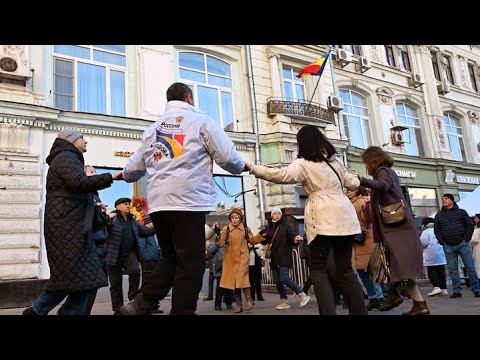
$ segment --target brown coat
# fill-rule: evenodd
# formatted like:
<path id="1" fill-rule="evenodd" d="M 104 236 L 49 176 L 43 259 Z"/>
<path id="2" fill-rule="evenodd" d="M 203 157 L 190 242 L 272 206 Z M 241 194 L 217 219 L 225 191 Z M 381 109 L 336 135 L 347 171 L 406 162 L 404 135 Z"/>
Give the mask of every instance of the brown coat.
<path id="1" fill-rule="evenodd" d="M 245 229 L 242 223 L 238 227 L 234 227 L 231 223 L 222 229 L 220 236 L 215 243 L 219 247 L 225 247 L 223 260 L 222 275 L 220 285 L 223 288 L 234 290 L 236 288 L 250 288 L 249 275 L 249 250 L 245 236 Z M 248 235 L 250 243 L 255 244 L 265 240 L 259 235 L 253 235 L 248 227 Z M 227 238 L 227 227 L 229 227 L 228 246 L 225 246 L 225 242 Z"/>
<path id="2" fill-rule="evenodd" d="M 362 231 L 367 231 L 366 241 L 362 244 L 355 242 L 354 243 L 352 251 L 352 267 L 357 270 L 366 270 L 372 253 L 376 245 L 373 240 L 373 236 L 371 226 L 369 212 L 370 214 L 369 205 L 366 201 L 366 198 L 361 195 L 353 198 L 351 201 L 354 207 L 358 217 Z"/>
<path id="3" fill-rule="evenodd" d="M 386 246 L 390 256 L 391 278 L 391 282 L 397 282 L 402 280 L 413 279 L 424 276 L 423 257 L 423 250 L 410 208 L 403 195 L 398 176 L 389 166 L 380 166 L 376 171 L 372 179 L 362 178 L 361 185 L 365 186 L 373 190 L 373 202 L 374 212 L 380 235 Z M 397 194 L 401 197 L 405 205 L 406 220 L 400 223 L 391 225 L 384 225 L 381 221 L 379 208 L 379 204 L 384 205 L 392 204 L 398 201 L 398 197 L 393 194 L 393 189 L 395 189 Z"/>

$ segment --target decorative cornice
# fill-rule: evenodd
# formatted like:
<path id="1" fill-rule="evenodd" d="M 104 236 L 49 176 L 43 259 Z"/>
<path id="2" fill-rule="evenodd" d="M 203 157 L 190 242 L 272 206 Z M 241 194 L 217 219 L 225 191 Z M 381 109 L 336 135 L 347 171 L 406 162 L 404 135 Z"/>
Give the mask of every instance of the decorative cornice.
<path id="1" fill-rule="evenodd" d="M 42 128 L 46 130 L 55 131 L 60 131 L 66 128 L 70 128 L 74 126 L 80 130 L 84 134 L 125 138 L 136 139 L 141 139 L 143 131 L 109 130 L 110 129 L 93 128 L 78 126 L 77 124 L 73 125 L 59 124 L 53 124 L 48 121 L 39 120 L 13 116 L 5 115 L 0 115 L 0 123 L 10 124 L 23 125 L 36 128 Z"/>

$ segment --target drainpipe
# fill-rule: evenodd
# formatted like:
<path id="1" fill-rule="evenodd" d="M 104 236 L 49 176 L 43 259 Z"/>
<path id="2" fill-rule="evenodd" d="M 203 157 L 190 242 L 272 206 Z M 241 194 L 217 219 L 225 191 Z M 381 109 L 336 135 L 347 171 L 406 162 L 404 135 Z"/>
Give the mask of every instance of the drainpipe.
<path id="1" fill-rule="evenodd" d="M 256 136 L 255 149 L 255 163 L 261 162 L 260 149 L 260 142 L 258 128 L 258 116 L 256 104 L 256 100 L 254 86 L 253 74 L 251 52 L 250 45 L 245 45 L 248 73 L 250 93 L 250 97 L 252 106 L 253 129 Z M 258 190 L 260 211 L 261 223 L 262 227 L 265 223 L 265 207 L 263 186 L 262 179 L 257 178 L 257 184 Z"/>
<path id="2" fill-rule="evenodd" d="M 333 64 L 332 61 L 332 53 L 330 53 L 329 58 L 329 62 L 331 71 L 332 83 L 333 81 L 334 94 L 335 96 L 339 96 L 339 92 L 335 77 Z M 340 110 L 337 115 L 338 117 L 338 123 L 340 138 L 341 141 L 343 137 L 342 132 L 341 116 L 342 110 Z M 344 164 L 348 169 L 347 156 L 347 149 L 345 149 L 343 153 L 343 158 Z M 348 149 L 348 144 L 347 147 Z"/>

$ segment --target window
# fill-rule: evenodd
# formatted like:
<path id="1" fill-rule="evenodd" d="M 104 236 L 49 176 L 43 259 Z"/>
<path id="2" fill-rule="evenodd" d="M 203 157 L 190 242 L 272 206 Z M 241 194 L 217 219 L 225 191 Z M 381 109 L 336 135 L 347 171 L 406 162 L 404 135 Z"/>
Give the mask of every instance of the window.
<path id="1" fill-rule="evenodd" d="M 418 217 L 429 217 L 436 214 L 438 211 L 438 205 L 435 189 L 423 188 L 418 188 L 408 187 L 408 193 L 412 209 L 413 214 Z"/>
<path id="2" fill-rule="evenodd" d="M 99 196 L 103 203 L 107 204 L 109 211 L 115 210 L 114 204 L 117 199 L 122 197 L 126 197 L 130 198 L 134 195 L 133 190 L 134 186 L 130 183 L 127 183 L 123 181 L 114 181 L 110 187 L 99 191 Z M 114 169 L 95 167 L 97 174 L 114 173 L 122 169 Z"/>
<path id="3" fill-rule="evenodd" d="M 203 53 L 189 52 L 178 52 L 178 58 L 179 78 L 192 87 L 193 91 L 195 105 L 215 120 L 220 126 L 226 130 L 233 130 L 234 124 L 231 65 L 221 59 Z"/>
<path id="4" fill-rule="evenodd" d="M 448 56 L 444 56 L 445 68 L 447 80 L 450 84 L 455 84 L 454 82 L 452 70 L 451 65 L 451 58 Z"/>
<path id="5" fill-rule="evenodd" d="M 361 56 L 361 46 L 359 45 L 343 45 L 344 48 L 348 51 L 355 55 Z"/>
<path id="6" fill-rule="evenodd" d="M 400 63 L 401 69 L 405 70 L 406 71 L 411 72 L 411 67 L 408 52 L 406 48 L 401 50 L 400 51 Z"/>
<path id="7" fill-rule="evenodd" d="M 350 90 L 340 90 L 340 97 L 342 98 L 344 107 L 342 112 L 343 116 L 344 126 L 346 136 L 350 139 L 350 144 L 364 149 L 368 147 L 370 143 L 369 138 L 368 111 L 366 98 L 361 95 L 360 94 Z"/>
<path id="8" fill-rule="evenodd" d="M 435 79 L 440 82 L 441 80 L 441 78 L 438 63 L 437 52 L 432 51 L 431 53 L 432 63 L 434 74 Z"/>
<path id="9" fill-rule="evenodd" d="M 408 128 L 402 132 L 405 138 L 405 142 L 404 146 L 408 155 L 423 156 L 419 120 L 416 113 L 416 110 L 412 107 L 404 103 L 397 103 L 396 107 L 398 119 L 398 123 Z"/>
<path id="10" fill-rule="evenodd" d="M 472 64 L 468 64 L 468 70 L 470 79 L 471 87 L 473 91 L 478 92 L 478 89 L 477 82 L 474 69 L 474 65 Z"/>
<path id="11" fill-rule="evenodd" d="M 448 113 L 444 114 L 444 119 L 446 130 L 450 145 L 450 149 L 455 160 L 459 161 L 463 161 L 465 154 L 465 150 L 464 148 L 462 131 L 459 119 Z"/>
<path id="12" fill-rule="evenodd" d="M 283 78 L 284 92 L 285 98 L 289 101 L 305 100 L 304 91 L 304 85 L 303 78 L 296 78 L 297 71 L 290 67 L 283 67 Z"/>
<path id="13" fill-rule="evenodd" d="M 126 45 L 54 45 L 54 83 L 53 90 L 55 107 L 66 110 L 126 116 Z"/>
<path id="14" fill-rule="evenodd" d="M 392 45 L 384 45 L 386 57 L 387 63 L 390 66 L 395 67 L 396 65 L 394 56 L 393 47 Z"/>
<path id="15" fill-rule="evenodd" d="M 459 196 L 459 200 L 462 200 L 470 196 L 473 193 L 470 191 L 458 191 Z"/>

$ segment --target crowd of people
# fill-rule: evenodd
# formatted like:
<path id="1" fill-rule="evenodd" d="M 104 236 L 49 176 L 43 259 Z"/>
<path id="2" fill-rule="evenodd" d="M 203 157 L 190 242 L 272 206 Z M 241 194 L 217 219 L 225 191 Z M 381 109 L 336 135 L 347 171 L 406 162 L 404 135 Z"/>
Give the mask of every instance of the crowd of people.
<path id="1" fill-rule="evenodd" d="M 114 315 L 142 315 L 159 311 L 159 301 L 171 293 L 171 315 L 195 315 L 207 257 L 210 275 L 208 300 L 213 300 L 213 285 L 216 280 L 215 310 L 222 310 L 222 302 L 236 313 L 254 310 L 254 300 L 263 301 L 261 282 L 263 247 L 268 247 L 272 274 L 280 300 L 276 310 L 290 309 L 287 288 L 298 296 L 300 308 L 311 301 L 307 291 L 313 285 L 320 315 L 334 315 L 339 293 L 351 315 L 366 315 L 371 310 L 389 311 L 407 299 L 412 299 L 412 307 L 405 315 L 428 315 L 430 311 L 414 279 L 424 276 L 424 266 L 434 289 L 427 296 L 448 295 L 445 268 L 446 264 L 453 288 L 450 298 L 462 297 L 462 290 L 458 268 L 458 255 L 463 260 L 475 298 L 480 296 L 479 274 L 480 270 L 480 214 L 473 221 L 464 210 L 459 209 L 452 194 L 443 194 L 441 209 L 435 217 L 423 219 L 421 235 L 416 229 L 412 212 L 401 189 L 399 178 L 393 169 L 394 159 L 380 147 L 370 146 L 361 155 L 369 178 L 354 170 L 348 171 L 337 155 L 336 149 L 316 126 L 306 125 L 297 132 L 298 157 L 289 166 L 276 168 L 245 162 L 237 152 L 232 141 L 212 118 L 195 108 L 192 89 L 184 83 L 174 83 L 167 90 L 167 104 L 164 114 L 144 132 L 139 149 L 130 157 L 122 171 L 98 175 L 83 159 L 87 143 L 79 129 L 65 129 L 59 132 L 46 159 L 49 169 L 47 175 L 44 232 L 51 277 L 44 290 L 31 306 L 24 310 L 24 315 L 46 315 L 66 298 L 58 313 L 64 315 L 90 315 L 98 288 L 109 285 Z M 206 214 L 216 210 L 213 161 L 227 172 L 237 175 L 247 170 L 256 177 L 279 184 L 300 184 L 309 196 L 304 210 L 305 234 L 296 234 L 278 208 L 272 208 L 269 225 L 255 234 L 246 225 L 242 208 L 232 208 L 228 217 L 229 223 L 222 228 L 215 222 L 210 229 L 206 224 Z M 148 193 L 149 215 L 144 226 L 130 213 L 130 198 L 117 198 L 114 211 L 106 215 L 106 206 L 99 198 L 98 191 L 107 188 L 115 181 L 135 182 L 148 173 Z M 304 250 L 310 275 L 305 284 L 298 284 L 289 276 L 292 265 L 292 249 L 300 244 Z M 388 285 L 372 278 L 369 270 L 373 252 L 384 248 L 388 264 Z M 383 207 L 401 203 L 402 218 L 386 221 Z M 125 270 L 129 278 L 128 303 L 123 300 L 122 275 Z M 369 300 L 365 304 L 362 284 Z"/>

